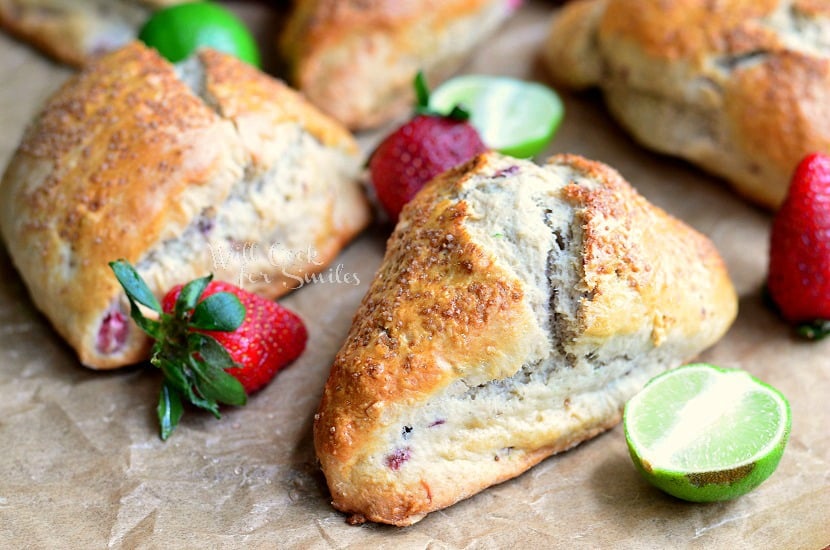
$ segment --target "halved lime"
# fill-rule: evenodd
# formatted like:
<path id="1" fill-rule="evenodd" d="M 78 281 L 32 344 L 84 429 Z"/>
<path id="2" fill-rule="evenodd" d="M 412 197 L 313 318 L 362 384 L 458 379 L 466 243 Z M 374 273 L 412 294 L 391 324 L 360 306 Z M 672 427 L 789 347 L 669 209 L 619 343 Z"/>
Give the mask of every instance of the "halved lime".
<path id="1" fill-rule="evenodd" d="M 176 5 L 156 11 L 147 21 L 139 32 L 139 39 L 149 46 L 158 50 L 162 56 L 174 63 L 185 59 L 200 47 L 205 46 L 231 54 L 256 67 L 260 67 L 260 56 L 257 44 L 245 24 L 226 8 L 212 2 L 200 1 Z"/>
<path id="2" fill-rule="evenodd" d="M 448 114 L 454 106 L 461 106 L 471 113 L 470 123 L 478 130 L 484 143 L 489 147 L 507 155 L 523 158 L 531 157 L 544 149 L 550 141 L 561 123 L 564 113 L 564 106 L 558 95 L 551 89 L 541 84 L 502 76 L 474 75 L 463 75 L 446 81 L 431 93 L 429 106 L 439 113 Z"/>
<path id="3" fill-rule="evenodd" d="M 780 392 L 739 369 L 725 369 L 706 364 L 698 363 L 668 371 L 654 378 L 626 404 L 623 422 L 630 454 L 636 466 L 648 481 L 664 491 L 681 499 L 698 502 L 726 500 L 745 494 L 767 479 L 777 467 L 789 435 L 791 423 L 789 403 Z"/>

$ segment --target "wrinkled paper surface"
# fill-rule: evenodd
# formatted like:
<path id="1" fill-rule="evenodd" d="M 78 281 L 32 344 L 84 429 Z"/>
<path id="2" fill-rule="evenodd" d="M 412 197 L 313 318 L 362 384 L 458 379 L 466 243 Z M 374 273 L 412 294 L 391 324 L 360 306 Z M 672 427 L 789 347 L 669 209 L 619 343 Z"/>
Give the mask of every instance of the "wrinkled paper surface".
<path id="1" fill-rule="evenodd" d="M 685 503 L 666 496 L 644 482 L 631 464 L 620 427 L 544 462 L 518 478 L 502 484 L 403 529 L 377 525 L 349 526 L 329 504 L 329 495 L 313 454 L 311 423 L 332 360 L 347 332 L 351 318 L 381 259 L 388 229 L 375 226 L 344 251 L 331 266 L 356 276 L 348 281 L 311 282 L 282 301 L 305 317 L 311 335 L 305 355 L 244 407 L 225 409 L 221 421 L 190 408 L 168 443 L 159 440 L 155 410 L 160 374 L 146 365 L 108 373 L 86 370 L 34 308 L 3 247 L 0 252 L 0 546 L 10 548 L 192 548 L 281 547 L 304 548 L 822 548 L 830 542 L 830 343 L 798 342 L 762 303 L 770 215 L 739 201 L 719 181 L 682 162 L 659 156 L 637 146 L 610 118 L 595 94 L 564 96 L 568 114 L 548 152 L 575 152 L 613 165 L 648 198 L 711 237 L 724 256 L 741 297 L 739 318 L 727 336 L 701 359 L 746 370 L 780 389 L 791 401 L 793 421 L 791 440 L 776 473 L 753 493 L 731 502 L 701 505 Z M 0 37 L 0 163 L 5 166 L 26 124 L 43 100 L 71 73 L 4 35 Z M 555 9 L 552 2 L 529 2 L 463 70 L 544 80 L 535 57 Z M 259 16 L 266 4 L 241 6 L 270 48 L 269 17 Z M 368 151 L 382 132 L 359 136 Z"/>

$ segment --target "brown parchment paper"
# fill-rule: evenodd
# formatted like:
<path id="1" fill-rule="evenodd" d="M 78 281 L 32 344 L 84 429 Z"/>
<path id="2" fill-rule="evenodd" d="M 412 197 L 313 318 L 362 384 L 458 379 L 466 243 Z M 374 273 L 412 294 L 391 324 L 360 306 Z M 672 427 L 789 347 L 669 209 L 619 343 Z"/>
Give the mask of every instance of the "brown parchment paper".
<path id="1" fill-rule="evenodd" d="M 0 246 L 0 548 L 704 548 L 819 549 L 830 543 L 830 344 L 801 342 L 762 304 L 761 291 L 766 269 L 769 215 L 739 201 L 718 181 L 684 163 L 655 155 L 638 147 L 613 123 L 595 95 L 566 96 L 566 121 L 547 152 L 575 152 L 612 164 L 650 200 L 709 235 L 723 253 L 741 297 L 739 318 L 723 340 L 702 355 L 702 360 L 744 369 L 779 388 L 791 401 L 793 420 L 791 440 L 776 473 L 755 491 L 732 502 L 698 505 L 677 501 L 648 486 L 633 468 L 619 427 L 573 450 L 547 460 L 515 480 L 498 485 L 405 529 L 377 525 L 349 526 L 329 504 L 329 495 L 314 458 L 310 424 L 333 358 L 382 255 L 388 228 L 371 228 L 337 258 L 331 268 L 354 275 L 348 283 L 331 279 L 306 285 L 282 301 L 305 317 L 311 336 L 304 356 L 241 409 L 225 408 L 222 420 L 189 409 L 172 438 L 164 444 L 158 437 L 154 409 L 161 377 L 148 366 L 103 373 L 84 369 L 34 308 L 4 249 Z M 5 36 L 0 36 L 0 165 L 5 166 L 29 118 L 70 72 Z M 554 2 L 528 2 L 463 70 L 544 80 L 534 60 L 555 9 Z M 236 6 L 263 36 L 263 49 L 271 46 L 265 4 Z M 359 136 L 368 151 L 382 132 Z"/>

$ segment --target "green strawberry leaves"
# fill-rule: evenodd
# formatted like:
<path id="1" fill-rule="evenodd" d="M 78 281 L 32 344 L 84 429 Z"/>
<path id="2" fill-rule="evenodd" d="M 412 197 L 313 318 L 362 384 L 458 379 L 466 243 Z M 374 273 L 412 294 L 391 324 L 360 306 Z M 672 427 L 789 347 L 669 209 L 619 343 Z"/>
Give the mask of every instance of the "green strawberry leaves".
<path id="1" fill-rule="evenodd" d="M 799 337 L 812 341 L 816 341 L 821 340 L 830 335 L 830 319 L 816 319 L 799 323 L 794 326 L 794 333 Z M 762 297 L 764 304 L 778 315 L 783 316 L 780 308 L 773 297 L 768 284 L 765 284 L 762 289 Z"/>
<path id="2" fill-rule="evenodd" d="M 448 118 L 459 122 L 463 122 L 470 119 L 470 113 L 460 105 L 453 106 L 449 113 L 445 114 L 438 112 L 430 107 L 430 93 L 426 78 L 422 71 L 418 71 L 414 80 L 414 87 L 416 95 L 416 106 L 415 110 L 416 114 L 421 115 L 441 117 Z"/>
<path id="3" fill-rule="evenodd" d="M 221 344 L 205 331 L 234 331 L 242 325 L 246 316 L 246 310 L 238 297 L 228 292 L 218 292 L 198 301 L 211 281 L 212 275 L 193 280 L 182 287 L 172 312 L 165 312 L 152 292 L 134 268 L 123 259 L 109 264 L 126 294 L 130 304 L 131 316 L 138 326 L 154 340 L 150 362 L 162 371 L 164 378 L 157 407 L 161 439 L 166 440 L 177 425 L 183 413 L 183 400 L 220 418 L 219 404 L 242 406 L 246 403 L 247 397 L 243 385 L 226 370 L 240 367 Z M 157 319 L 146 318 L 138 306 L 144 306 L 155 312 Z"/>
<path id="4" fill-rule="evenodd" d="M 180 394 L 169 382 L 165 381 L 163 384 L 157 409 L 157 413 L 160 424 L 160 433 L 162 440 L 166 440 L 177 425 L 183 413 L 183 406 Z"/>
<path id="5" fill-rule="evenodd" d="M 192 348 L 199 350 L 198 355 L 203 360 L 195 360 L 192 366 L 202 380 L 200 388 L 204 396 L 226 404 L 240 406 L 246 403 L 247 396 L 241 383 L 237 379 L 226 372 L 227 369 L 240 367 L 233 360 L 225 348 L 213 338 L 207 335 L 195 333 L 190 333 L 189 338 Z"/>
<path id="6" fill-rule="evenodd" d="M 802 337 L 809 340 L 820 340 L 830 335 L 830 320 L 816 320 L 809 323 L 804 323 L 797 326 L 796 329 L 797 334 Z"/>
<path id="7" fill-rule="evenodd" d="M 196 305 L 190 320 L 191 326 L 202 330 L 229 331 L 235 330 L 243 323 L 245 316 L 245 309 L 237 297 L 229 293 L 218 293 L 210 296 Z"/>
<path id="8" fill-rule="evenodd" d="M 199 298 L 213 277 L 209 275 L 189 282 L 183 287 L 179 296 L 176 301 L 175 308 L 175 315 L 179 317 L 183 316 L 186 312 L 194 308 Z"/>
<path id="9" fill-rule="evenodd" d="M 131 303 L 137 302 L 148 307 L 159 314 L 162 313 L 162 308 L 155 296 L 134 268 L 127 262 L 123 260 L 118 260 L 109 264 L 119 282 L 124 289 Z"/>
<path id="10" fill-rule="evenodd" d="M 416 104 L 418 108 L 426 108 L 429 104 L 429 88 L 425 76 L 422 71 L 418 71 L 414 80 L 414 87 L 416 95 Z"/>
<path id="11" fill-rule="evenodd" d="M 133 267 L 127 261 L 119 260 L 109 264 L 119 282 L 126 292 L 130 305 L 130 311 L 131 317 L 141 329 L 153 339 L 159 340 L 161 327 L 159 322 L 144 317 L 138 305 L 143 305 L 162 315 L 162 308 L 155 296 Z"/>

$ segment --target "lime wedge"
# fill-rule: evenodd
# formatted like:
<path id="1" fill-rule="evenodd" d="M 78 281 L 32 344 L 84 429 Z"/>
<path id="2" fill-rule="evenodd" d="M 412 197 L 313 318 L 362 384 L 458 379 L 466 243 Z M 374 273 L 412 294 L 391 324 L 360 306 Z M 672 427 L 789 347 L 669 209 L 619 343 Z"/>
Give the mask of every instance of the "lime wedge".
<path id="1" fill-rule="evenodd" d="M 431 93 L 429 107 L 442 114 L 448 114 L 456 105 L 464 108 L 471 113 L 470 122 L 478 131 L 483 141 L 487 146 L 504 154 L 522 158 L 530 157 L 542 151 L 550 141 L 562 121 L 564 110 L 563 102 L 554 91 L 541 84 L 507 77 L 480 75 L 463 75 L 446 81 Z"/>
<path id="2" fill-rule="evenodd" d="M 149 46 L 158 50 L 160 54 L 170 61 L 175 63 L 188 57 L 200 47 L 206 46 L 232 55 L 256 67 L 260 67 L 260 55 L 256 41 L 246 26 L 236 15 L 226 8 L 213 2 L 197 1 L 175 5 L 156 11 L 146 22 L 140 30 L 138 38 Z"/>
<path id="3" fill-rule="evenodd" d="M 668 371 L 654 378 L 626 404 L 623 421 L 630 454 L 637 468 L 649 482 L 666 492 L 681 499 L 698 502 L 726 500 L 745 494 L 767 479 L 777 467 L 788 439 L 791 423 L 789 403 L 779 391 L 738 369 L 726 369 L 700 363 Z"/>

